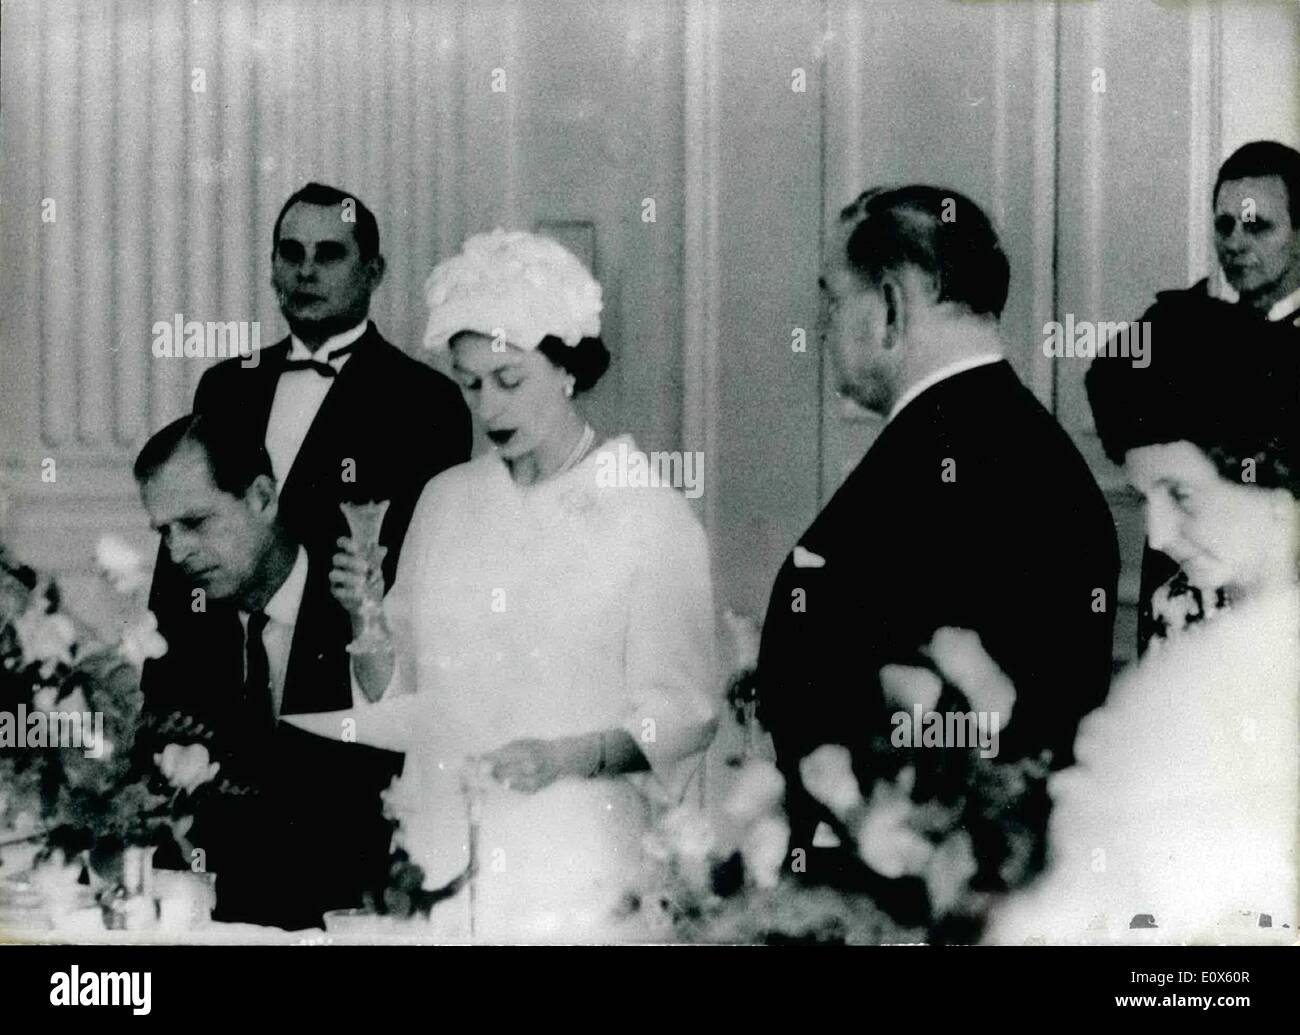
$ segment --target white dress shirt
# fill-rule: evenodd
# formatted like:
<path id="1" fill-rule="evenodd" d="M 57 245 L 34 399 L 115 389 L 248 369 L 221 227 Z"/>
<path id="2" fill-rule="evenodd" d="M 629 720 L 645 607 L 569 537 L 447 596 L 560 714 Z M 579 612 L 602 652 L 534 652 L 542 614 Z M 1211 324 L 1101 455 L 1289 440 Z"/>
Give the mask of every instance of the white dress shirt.
<path id="1" fill-rule="evenodd" d="M 887 418 L 887 422 L 893 420 L 902 409 L 927 389 L 947 379 L 971 369 L 1001 361 L 1005 358 L 1001 354 L 989 352 L 969 357 L 942 367 L 916 382 L 904 391 L 894 403 Z"/>
<path id="2" fill-rule="evenodd" d="M 1274 303 L 1268 312 L 1267 319 L 1271 321 L 1293 320 L 1300 312 L 1300 288 Z"/>
<path id="3" fill-rule="evenodd" d="M 268 421 L 265 444 L 277 482 L 282 488 L 314 419 L 336 378 L 325 377 L 310 369 L 284 371 L 279 377 Z M 358 340 L 367 328 L 368 320 L 364 320 L 349 331 L 331 337 L 315 352 L 293 335 L 288 360 L 314 359 L 328 363 L 338 373 L 347 362 L 350 355 L 333 357 L 334 353 Z"/>
<path id="4" fill-rule="evenodd" d="M 1300 288 L 1272 304 L 1265 316 L 1270 323 L 1285 320 L 1300 324 Z M 1239 293 L 1225 280 L 1227 279 L 1220 275 L 1210 281 L 1209 294 L 1213 297 L 1235 304 L 1240 300 Z"/>
<path id="5" fill-rule="evenodd" d="M 262 610 L 269 617 L 262 635 L 268 661 L 274 713 L 277 718 L 280 714 L 285 682 L 295 628 L 308 574 L 308 557 L 304 548 L 299 546 L 294 564 L 288 576 Z M 240 610 L 239 615 L 246 639 L 248 634 L 249 614 Z"/>

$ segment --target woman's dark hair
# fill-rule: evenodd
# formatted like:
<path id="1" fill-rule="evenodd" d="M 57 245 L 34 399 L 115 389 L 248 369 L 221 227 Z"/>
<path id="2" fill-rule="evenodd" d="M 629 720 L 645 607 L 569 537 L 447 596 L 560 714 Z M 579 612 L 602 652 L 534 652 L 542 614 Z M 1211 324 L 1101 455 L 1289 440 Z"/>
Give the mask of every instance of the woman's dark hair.
<path id="1" fill-rule="evenodd" d="M 548 335 L 538 344 L 538 350 L 553 364 L 575 378 L 574 393 L 585 392 L 594 386 L 610 365 L 610 354 L 600 337 L 586 337 L 580 340 L 576 346 L 569 346 L 556 336 Z"/>
<path id="2" fill-rule="evenodd" d="M 1086 376 L 1086 387 L 1097 430 L 1108 458 L 1121 465 L 1128 451 L 1142 446 L 1187 441 L 1201 449 L 1225 479 L 1239 484 L 1250 460 L 1255 486 L 1285 489 L 1300 498 L 1300 356 L 1290 327 L 1270 323 L 1227 303 L 1180 294 L 1178 301 L 1160 302 L 1149 313 L 1149 366 L 1135 367 L 1131 358 L 1113 354 L 1095 358 Z"/>

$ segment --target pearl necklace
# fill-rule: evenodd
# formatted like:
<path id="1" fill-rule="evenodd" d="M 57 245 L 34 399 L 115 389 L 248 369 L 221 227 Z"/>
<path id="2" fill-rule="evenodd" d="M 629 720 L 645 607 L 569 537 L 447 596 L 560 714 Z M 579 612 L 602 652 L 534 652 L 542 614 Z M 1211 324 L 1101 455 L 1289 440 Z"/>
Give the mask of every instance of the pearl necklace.
<path id="1" fill-rule="evenodd" d="M 594 443 L 595 435 L 594 430 L 590 424 L 585 424 L 582 434 L 573 449 L 565 460 L 552 476 L 558 476 L 576 465 L 586 454 Z"/>

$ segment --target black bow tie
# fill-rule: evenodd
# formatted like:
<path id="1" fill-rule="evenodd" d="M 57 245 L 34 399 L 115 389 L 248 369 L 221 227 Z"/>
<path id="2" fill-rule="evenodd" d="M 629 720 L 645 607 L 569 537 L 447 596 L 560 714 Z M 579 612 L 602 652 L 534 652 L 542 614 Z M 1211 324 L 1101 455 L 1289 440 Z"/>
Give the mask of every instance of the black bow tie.
<path id="1" fill-rule="evenodd" d="M 330 363 L 312 358 L 314 359 L 286 359 L 282 365 L 281 372 L 287 372 L 301 370 L 312 370 L 322 376 L 329 378 L 337 377 L 338 372 Z M 332 352 L 329 357 L 332 360 L 348 354 L 354 350 L 356 342 Z"/>

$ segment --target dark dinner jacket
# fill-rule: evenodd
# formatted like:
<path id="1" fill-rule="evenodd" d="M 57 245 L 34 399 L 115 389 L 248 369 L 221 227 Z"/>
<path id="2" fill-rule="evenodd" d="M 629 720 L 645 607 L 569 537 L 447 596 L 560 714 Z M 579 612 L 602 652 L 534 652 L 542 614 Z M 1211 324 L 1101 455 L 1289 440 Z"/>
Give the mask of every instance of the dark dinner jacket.
<path id="1" fill-rule="evenodd" d="M 192 610 L 190 588 L 161 549 L 150 599 L 170 651 L 146 666 L 143 682 L 147 709 L 155 716 L 184 710 L 214 719 L 228 768 L 257 785 L 259 806 L 225 803 L 226 819 L 207 825 L 217 833 L 210 867 L 218 873 L 219 906 L 227 917 L 293 926 L 316 924 L 323 909 L 356 904 L 388 854 L 378 794 L 402 768 L 402 755 L 315 736 L 278 722 L 270 742 L 244 735 L 227 707 L 242 685 L 244 635 L 233 606 L 210 601 L 203 613 Z M 280 489 L 280 521 L 308 552 L 309 570 L 291 650 L 280 714 L 330 711 L 350 707 L 349 618 L 329 592 L 328 577 L 337 537 L 349 534 L 339 501 L 391 500 L 381 534 L 386 582 L 390 584 L 415 503 L 428 480 L 447 467 L 469 459 L 471 422 L 460 392 L 450 380 L 387 343 L 370 322 L 324 400 Z M 263 440 L 288 343 L 288 338 L 262 351 L 257 366 L 246 367 L 235 357 L 206 371 L 195 393 L 194 410 L 244 418 Z M 279 885 L 270 895 L 236 885 L 245 879 L 266 882 L 268 853 L 296 871 L 292 895 Z M 280 846 L 272 854 L 259 841 Z"/>
<path id="2" fill-rule="evenodd" d="M 848 746 L 865 793 L 876 774 L 892 776 L 898 762 L 868 747 L 870 738 L 892 730 L 877 673 L 884 664 L 914 661 L 937 627 L 954 626 L 976 631 L 990 654 L 1015 683 L 1018 696 L 1012 719 L 1000 735 L 1000 760 L 1052 751 L 1057 765 L 1068 761 L 1076 725 L 1107 693 L 1119 562 L 1115 529 L 1103 496 L 1069 437 L 1002 361 L 956 374 L 924 390 L 895 416 L 788 556 L 775 581 L 764 626 L 758 669 L 761 720 L 773 737 L 787 787 L 793 846 L 809 849 L 814 828 L 830 814 L 803 789 L 798 762 L 823 743 Z M 1093 609 L 1099 589 L 1104 594 L 1102 611 Z"/>

